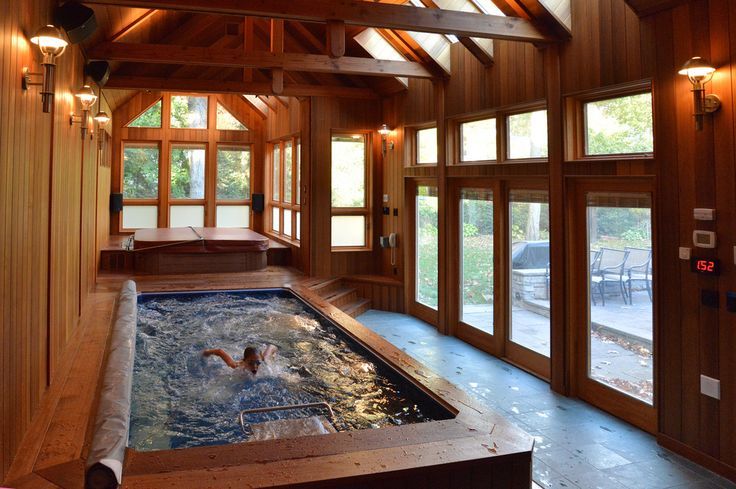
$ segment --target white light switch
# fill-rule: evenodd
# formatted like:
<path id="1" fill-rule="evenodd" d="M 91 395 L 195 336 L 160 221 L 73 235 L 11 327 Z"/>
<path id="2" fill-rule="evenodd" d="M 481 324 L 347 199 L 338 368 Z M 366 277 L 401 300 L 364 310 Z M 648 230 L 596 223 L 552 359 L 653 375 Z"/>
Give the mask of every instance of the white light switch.
<path id="1" fill-rule="evenodd" d="M 703 375 L 701 375 L 700 378 L 701 390 L 701 394 L 720 400 L 720 381 L 716 379 Z"/>
<path id="2" fill-rule="evenodd" d="M 389 195 L 387 194 L 383 194 L 383 201 L 384 203 L 388 203 L 389 201 Z"/>
<path id="3" fill-rule="evenodd" d="M 691 256 L 691 248 L 687 247 L 679 247 L 679 259 L 684 260 L 689 260 Z M 736 246 L 735 248 L 735 254 L 736 252 Z M 735 256 L 736 258 L 736 253 Z"/>
<path id="4" fill-rule="evenodd" d="M 695 208 L 693 214 L 695 220 L 708 221 L 713 221 L 715 218 L 715 209 L 701 208 Z"/>

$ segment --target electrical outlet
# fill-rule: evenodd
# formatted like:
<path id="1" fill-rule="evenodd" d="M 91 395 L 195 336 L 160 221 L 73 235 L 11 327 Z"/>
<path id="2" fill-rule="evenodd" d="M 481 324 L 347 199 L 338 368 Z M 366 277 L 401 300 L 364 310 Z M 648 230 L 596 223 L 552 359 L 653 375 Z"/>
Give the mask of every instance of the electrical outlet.
<path id="1" fill-rule="evenodd" d="M 715 379 L 701 374 L 700 379 L 701 388 L 700 386 L 701 394 L 711 397 L 715 399 L 720 400 L 720 381 L 717 379 Z"/>

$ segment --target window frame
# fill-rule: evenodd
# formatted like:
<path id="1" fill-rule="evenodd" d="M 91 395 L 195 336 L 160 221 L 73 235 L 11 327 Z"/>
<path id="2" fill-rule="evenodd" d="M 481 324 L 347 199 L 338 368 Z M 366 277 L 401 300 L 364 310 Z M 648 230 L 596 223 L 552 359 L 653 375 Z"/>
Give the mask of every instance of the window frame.
<path id="1" fill-rule="evenodd" d="M 570 94 L 565 97 L 565 162 L 584 161 L 651 160 L 653 160 L 656 152 L 656 124 L 654 104 L 654 97 L 651 78 L 627 83 L 621 84 Z M 636 95 L 650 93 L 652 97 L 652 123 L 653 149 L 651 153 L 618 153 L 599 155 L 586 155 L 587 130 L 585 107 L 588 103 Z"/>
<path id="2" fill-rule="evenodd" d="M 502 157 L 502 162 L 507 163 L 532 163 L 547 162 L 549 159 L 549 124 L 547 128 L 547 142 L 548 156 L 540 157 L 510 158 L 509 152 L 510 148 L 509 139 L 510 135 L 509 124 L 509 118 L 512 116 L 541 111 L 548 111 L 548 106 L 544 103 L 533 103 L 515 107 L 511 109 L 500 112 L 498 116 L 502 118 L 503 121 L 501 125 L 502 129 L 501 139 L 502 146 L 499 150 Z"/>
<path id="3" fill-rule="evenodd" d="M 418 132 L 422 130 L 437 128 L 437 124 L 435 121 L 426 123 L 409 126 L 406 126 L 405 131 L 405 137 L 410 143 L 405 145 L 406 149 L 406 159 L 409 166 L 428 167 L 437 166 L 439 162 L 418 163 Z M 439 154 L 437 154 L 437 158 L 439 161 Z"/>
<path id="4" fill-rule="evenodd" d="M 164 127 L 172 131 L 201 131 L 206 132 L 212 130 L 218 130 L 216 126 L 216 104 L 219 102 L 215 99 L 213 99 L 208 95 L 199 93 L 170 93 L 168 99 L 168 109 L 166 112 L 168 119 L 166 126 L 164 126 L 163 115 L 164 115 L 162 111 L 162 128 Z M 207 101 L 205 121 L 205 127 L 175 127 L 171 124 L 172 120 L 172 99 L 176 97 L 203 98 Z M 215 102 L 214 120 L 211 120 L 213 111 L 211 106 L 213 101 Z"/>
<path id="5" fill-rule="evenodd" d="M 164 171 L 162 161 L 163 150 L 162 149 L 163 143 L 159 140 L 155 141 L 138 139 L 122 140 L 119 148 L 120 156 L 120 192 L 123 196 L 123 208 L 126 206 L 157 206 L 157 226 L 160 226 L 162 221 L 162 212 L 161 205 L 163 192 L 166 188 L 163 183 L 163 177 Z M 158 164 L 158 171 L 157 194 L 156 198 L 131 198 L 125 199 L 124 194 L 125 188 L 124 184 L 125 176 L 125 158 L 124 154 L 126 145 L 156 147 L 159 153 Z M 123 228 L 123 212 L 121 209 L 120 216 L 120 230 L 129 232 L 140 228 Z"/>
<path id="6" fill-rule="evenodd" d="M 295 246 L 300 246 L 301 236 L 297 237 L 297 216 L 301 217 L 301 198 L 303 193 L 300 188 L 301 184 L 301 140 L 300 133 L 295 133 L 288 136 L 269 141 L 266 146 L 266 184 L 267 194 L 265 214 L 265 232 L 271 236 Z M 291 203 L 284 202 L 285 176 L 285 150 L 287 143 L 291 143 L 292 152 L 291 191 Z M 274 200 L 273 196 L 274 184 L 273 177 L 274 149 L 279 146 L 279 172 L 278 176 L 279 200 Z M 284 234 L 284 218 L 285 210 L 289 210 L 291 214 L 291 235 Z M 279 215 L 278 230 L 274 229 L 273 208 L 278 208 Z"/>
<path id="7" fill-rule="evenodd" d="M 502 131 L 502 123 L 498 113 L 494 112 L 481 114 L 470 117 L 458 119 L 452 122 L 452 130 L 453 136 L 451 140 L 453 147 L 453 164 L 465 166 L 472 165 L 491 165 L 500 163 L 502 160 L 500 152 L 500 143 L 499 138 Z M 462 153 L 463 148 L 462 127 L 465 124 L 480 121 L 489 120 L 491 119 L 495 120 L 495 124 L 496 132 L 495 137 L 496 141 L 495 156 L 493 159 L 479 160 L 462 160 Z"/>
<path id="8" fill-rule="evenodd" d="M 332 164 L 332 138 L 336 136 L 352 136 L 359 135 L 363 136 L 364 146 L 364 207 L 330 207 L 330 225 L 332 222 L 332 218 L 338 216 L 364 216 L 364 246 L 331 246 L 331 251 L 335 252 L 358 251 L 372 251 L 372 181 L 371 177 L 373 142 L 373 135 L 372 131 L 366 130 L 332 130 L 330 134 L 330 169 Z M 332 173 L 330 170 L 330 191 L 331 189 Z M 330 243 L 332 239 L 332 229 L 330 226 Z"/>
<path id="9" fill-rule="evenodd" d="M 217 226 L 217 208 L 221 206 L 248 206 L 248 224 L 247 228 L 251 230 L 252 224 L 252 199 L 253 193 L 252 178 L 254 162 L 253 153 L 253 145 L 250 143 L 230 142 L 220 141 L 215 143 L 214 154 L 214 168 L 213 172 L 214 178 L 214 193 L 213 197 L 214 205 L 214 220 L 216 228 Z M 250 154 L 250 160 L 248 171 L 249 193 L 246 199 L 218 199 L 217 194 L 218 168 L 218 155 L 221 147 L 228 148 L 239 148 L 246 149 Z"/>

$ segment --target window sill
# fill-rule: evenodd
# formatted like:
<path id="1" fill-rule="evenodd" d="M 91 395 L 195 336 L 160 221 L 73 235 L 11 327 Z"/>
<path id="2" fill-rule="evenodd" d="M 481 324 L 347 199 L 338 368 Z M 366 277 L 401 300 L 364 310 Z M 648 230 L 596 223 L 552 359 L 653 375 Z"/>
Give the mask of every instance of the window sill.
<path id="1" fill-rule="evenodd" d="M 607 162 L 630 161 L 634 160 L 641 161 L 652 161 L 655 159 L 653 153 L 635 153 L 633 154 L 598 155 L 590 156 L 583 156 L 570 159 L 566 159 L 565 163 L 595 162 Z"/>
<path id="2" fill-rule="evenodd" d="M 368 247 L 331 247 L 331 252 L 335 253 L 354 252 L 373 252 L 372 248 Z"/>

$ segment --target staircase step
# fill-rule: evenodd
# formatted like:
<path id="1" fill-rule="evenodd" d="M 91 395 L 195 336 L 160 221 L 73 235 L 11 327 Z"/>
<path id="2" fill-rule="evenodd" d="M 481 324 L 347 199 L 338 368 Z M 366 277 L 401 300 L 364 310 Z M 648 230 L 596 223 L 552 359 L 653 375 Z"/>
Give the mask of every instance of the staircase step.
<path id="1" fill-rule="evenodd" d="M 352 302 L 341 307 L 342 311 L 354 318 L 358 316 L 370 308 L 371 302 L 369 299 L 359 298 Z"/>
<path id="2" fill-rule="evenodd" d="M 353 302 L 358 299 L 358 297 L 356 289 L 348 287 L 341 287 L 336 289 L 335 289 L 328 292 L 324 295 L 322 297 L 336 307 L 340 307 L 346 304 Z"/>
<path id="3" fill-rule="evenodd" d="M 316 284 L 308 287 L 309 289 L 316 293 L 323 298 L 332 291 L 337 289 L 342 286 L 342 279 L 338 277 L 339 278 L 326 279 Z"/>

